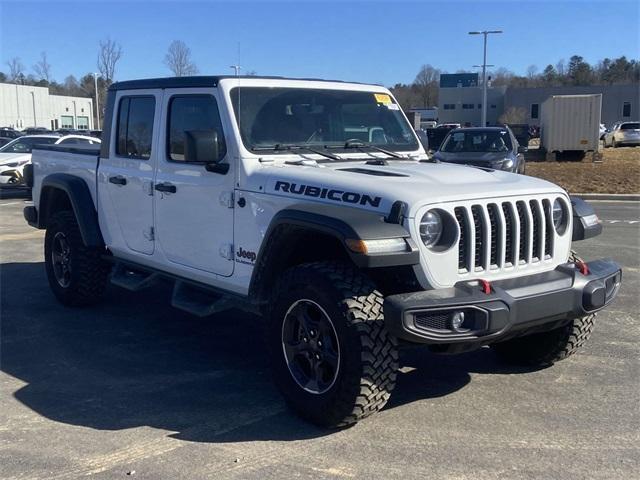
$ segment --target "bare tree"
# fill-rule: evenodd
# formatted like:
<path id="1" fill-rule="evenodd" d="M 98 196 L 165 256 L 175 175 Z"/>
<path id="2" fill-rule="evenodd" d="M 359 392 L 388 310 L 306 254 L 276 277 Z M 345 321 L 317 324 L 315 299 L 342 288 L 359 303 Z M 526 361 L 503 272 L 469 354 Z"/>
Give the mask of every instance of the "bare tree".
<path id="1" fill-rule="evenodd" d="M 24 78 L 24 70 L 25 68 L 21 61 L 19 57 L 15 57 L 7 62 L 9 69 L 9 81 L 16 83 L 22 78 Z"/>
<path id="2" fill-rule="evenodd" d="M 39 79 L 44 80 L 48 83 L 52 82 L 51 81 L 51 66 L 48 61 L 46 52 L 41 52 L 41 57 L 39 61 L 33 66 L 33 70 L 34 70 Z"/>
<path id="3" fill-rule="evenodd" d="M 420 70 L 414 79 L 413 86 L 420 98 L 423 107 L 427 107 L 432 106 L 437 103 L 438 83 L 441 71 L 428 64 L 422 66 Z"/>
<path id="4" fill-rule="evenodd" d="M 198 73 L 197 67 L 191 59 L 191 52 L 189 47 L 183 42 L 179 40 L 175 40 L 170 45 L 164 59 L 164 63 L 176 77 L 188 76 Z"/>
<path id="5" fill-rule="evenodd" d="M 525 122 L 526 118 L 527 112 L 524 108 L 520 107 L 518 108 L 514 107 L 510 107 L 499 117 L 498 122 L 502 124 L 520 124 Z"/>
<path id="6" fill-rule="evenodd" d="M 111 84 L 114 78 L 116 66 L 123 53 L 121 46 L 109 38 L 99 42 L 99 50 L 97 62 L 97 66 L 100 73 L 107 83 L 107 84 Z"/>

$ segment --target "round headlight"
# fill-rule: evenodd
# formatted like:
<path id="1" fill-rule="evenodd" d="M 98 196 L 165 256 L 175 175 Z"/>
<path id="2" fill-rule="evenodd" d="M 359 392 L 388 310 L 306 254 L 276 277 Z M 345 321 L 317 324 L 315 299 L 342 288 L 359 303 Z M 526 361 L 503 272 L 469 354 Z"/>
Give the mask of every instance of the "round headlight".
<path id="1" fill-rule="evenodd" d="M 442 219 L 439 213 L 433 210 L 430 210 L 424 214 L 420 222 L 419 231 L 420 229 L 420 236 L 425 246 L 429 247 L 435 245 L 439 240 L 442 234 L 443 228 L 443 224 Z"/>
<path id="2" fill-rule="evenodd" d="M 552 214 L 553 218 L 554 227 L 558 233 L 562 233 L 561 230 L 565 224 L 566 218 L 566 213 L 564 205 L 560 199 L 556 199 L 553 204 Z"/>

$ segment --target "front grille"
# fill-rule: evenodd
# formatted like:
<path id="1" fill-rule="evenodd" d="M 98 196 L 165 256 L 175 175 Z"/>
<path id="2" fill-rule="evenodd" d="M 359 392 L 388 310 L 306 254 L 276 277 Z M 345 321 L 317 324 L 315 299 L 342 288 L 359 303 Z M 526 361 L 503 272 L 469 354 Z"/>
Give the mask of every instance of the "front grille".
<path id="1" fill-rule="evenodd" d="M 458 246 L 458 269 L 460 273 L 477 272 L 500 269 L 511 266 L 531 264 L 552 257 L 554 252 L 553 233 L 553 223 L 550 200 L 533 199 L 528 201 L 518 200 L 483 205 L 475 204 L 471 206 L 457 207 L 453 210 L 460 229 L 460 240 Z"/>

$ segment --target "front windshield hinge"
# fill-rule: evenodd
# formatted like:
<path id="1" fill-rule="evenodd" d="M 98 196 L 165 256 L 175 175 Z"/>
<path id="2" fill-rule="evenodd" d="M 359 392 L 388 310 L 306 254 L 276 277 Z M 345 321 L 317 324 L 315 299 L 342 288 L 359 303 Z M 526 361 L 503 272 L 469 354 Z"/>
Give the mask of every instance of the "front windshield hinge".
<path id="1" fill-rule="evenodd" d="M 219 197 L 220 204 L 227 207 L 228 208 L 234 208 L 234 192 L 230 191 L 225 191 L 227 192 L 222 192 Z"/>

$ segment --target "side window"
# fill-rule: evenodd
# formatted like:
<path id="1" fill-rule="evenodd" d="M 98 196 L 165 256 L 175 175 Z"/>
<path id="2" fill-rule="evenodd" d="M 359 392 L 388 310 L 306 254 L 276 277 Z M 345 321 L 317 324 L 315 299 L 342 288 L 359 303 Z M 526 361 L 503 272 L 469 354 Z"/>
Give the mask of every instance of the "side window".
<path id="1" fill-rule="evenodd" d="M 120 99 L 117 127 L 117 137 L 116 154 L 120 156 L 145 160 L 150 158 L 152 143 L 153 125 L 155 110 L 155 97 L 124 97 Z"/>
<path id="2" fill-rule="evenodd" d="M 78 140 L 74 138 L 68 138 L 70 139 L 65 139 L 58 143 L 64 145 L 77 144 L 78 142 Z"/>
<path id="3" fill-rule="evenodd" d="M 531 104 L 530 118 L 533 119 L 538 119 L 539 115 L 539 104 Z"/>
<path id="4" fill-rule="evenodd" d="M 184 96 L 175 96 L 170 100 L 167 124 L 168 137 L 167 142 L 167 154 L 169 159 L 175 161 L 184 161 L 184 147 L 185 131 L 199 131 L 216 130 L 218 134 L 218 144 L 219 160 L 226 155 L 226 145 L 217 103 L 214 97 L 210 95 L 186 95 Z"/>

